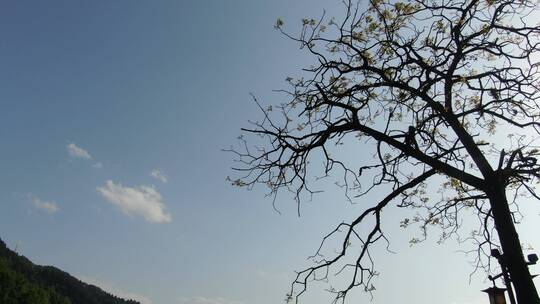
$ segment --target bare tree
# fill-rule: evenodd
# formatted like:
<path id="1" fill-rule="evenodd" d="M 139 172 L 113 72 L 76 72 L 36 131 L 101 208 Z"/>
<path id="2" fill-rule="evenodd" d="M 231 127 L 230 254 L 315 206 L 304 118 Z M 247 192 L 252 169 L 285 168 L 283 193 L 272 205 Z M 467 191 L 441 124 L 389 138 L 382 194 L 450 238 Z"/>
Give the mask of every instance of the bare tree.
<path id="1" fill-rule="evenodd" d="M 533 1 L 463 0 L 414 0 L 399 2 L 384 0 L 370 0 L 368 8 L 350 0 L 344 2 L 346 11 L 343 19 L 304 19 L 301 33 L 297 37 L 284 31 L 282 19 L 277 21 L 276 28 L 295 41 L 316 59 L 316 64 L 306 69 L 302 79 L 289 78 L 288 101 L 272 107 L 262 108 L 265 117 L 243 132 L 256 136 L 241 137 L 242 149 L 231 149 L 236 154 L 241 177 L 231 181 L 238 186 L 267 185 L 273 195 L 281 189 L 292 190 L 299 204 L 304 193 L 312 194 L 313 168 L 322 158 L 324 177 L 340 176 L 347 198 L 365 205 L 365 211 L 351 222 L 339 224 L 323 241 L 312 266 L 298 273 L 288 298 L 296 301 L 313 279 L 325 278 L 330 270 L 351 275 L 346 286 L 334 290 L 337 301 L 344 301 L 349 291 L 358 286 L 370 292 L 376 274 L 370 250 L 375 243 L 388 241 L 380 225 L 383 209 L 405 207 L 423 211 L 418 216 L 404 219 L 400 225 L 418 224 L 425 233 L 430 226 L 441 228 L 441 240 L 454 236 L 461 226 L 460 216 L 477 218 L 479 224 L 469 238 L 475 245 L 476 267 L 489 267 L 489 251 L 501 247 L 520 304 L 540 302 L 526 263 L 515 226 L 519 215 L 519 201 L 526 196 L 539 199 L 533 188 L 540 176 L 539 151 L 533 142 L 540 132 L 540 76 L 539 72 L 540 26 L 534 23 L 538 3 Z M 371 150 L 376 159 L 359 159 L 357 167 L 344 159 L 334 157 L 335 152 L 347 147 Z M 341 234 L 341 246 L 334 256 L 319 256 L 327 238 Z M 387 196 L 376 202 L 363 201 L 363 195 L 374 189 L 388 190 Z M 441 196 L 428 195 L 426 189 L 442 179 Z M 358 228 L 368 222 L 371 229 Z M 251 143 L 262 138 L 263 144 Z"/>

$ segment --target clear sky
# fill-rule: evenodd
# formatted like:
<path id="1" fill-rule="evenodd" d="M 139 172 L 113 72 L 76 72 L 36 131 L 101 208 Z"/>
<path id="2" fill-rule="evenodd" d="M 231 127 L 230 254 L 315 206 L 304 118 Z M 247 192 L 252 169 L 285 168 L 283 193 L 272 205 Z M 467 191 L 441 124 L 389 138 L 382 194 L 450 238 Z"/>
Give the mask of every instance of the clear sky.
<path id="1" fill-rule="evenodd" d="M 314 252 L 321 237 L 341 221 L 350 219 L 361 210 L 346 203 L 338 189 L 331 188 L 304 206 L 298 219 L 294 203 L 285 195 L 278 199 L 279 215 L 260 189 L 248 192 L 231 187 L 225 180 L 230 171 L 233 156 L 220 150 L 234 143 L 241 127 L 260 116 L 248 93 L 254 92 L 264 104 L 277 103 L 283 96 L 271 91 L 285 87 L 284 78 L 310 63 L 293 41 L 287 40 L 273 29 L 276 18 L 280 16 L 291 31 L 298 31 L 302 17 L 340 12 L 341 2 L 328 0 L 222 1 L 212 0 L 192 1 L 0 1 L 0 201 L 0 238 L 36 263 L 54 265 L 82 279 L 124 296 L 155 304 L 259 304 L 282 303 L 295 270 L 307 265 L 305 258 Z M 373 303 L 441 303 L 454 304 L 487 303 L 487 297 L 478 290 L 490 286 L 482 273 L 473 276 L 469 285 L 470 264 L 455 241 L 439 246 L 431 240 L 412 248 L 407 243 L 410 233 L 400 230 L 398 217 L 389 212 L 387 221 L 395 255 L 377 251 L 377 262 L 382 275 L 377 280 Z M 523 242 L 540 248 L 537 202 L 520 229 Z M 321 304 L 330 302 L 322 288 L 311 291 L 304 303 Z M 354 294 L 351 303 L 370 300 L 360 292 Z"/>

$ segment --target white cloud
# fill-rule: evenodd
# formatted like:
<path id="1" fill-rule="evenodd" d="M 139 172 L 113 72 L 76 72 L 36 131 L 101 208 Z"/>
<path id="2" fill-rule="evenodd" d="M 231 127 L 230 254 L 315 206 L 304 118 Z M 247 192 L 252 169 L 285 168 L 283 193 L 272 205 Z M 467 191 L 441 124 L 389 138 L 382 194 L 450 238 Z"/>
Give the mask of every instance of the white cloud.
<path id="1" fill-rule="evenodd" d="M 55 213 L 59 210 L 57 203 L 52 201 L 46 201 L 42 200 L 36 196 L 30 195 L 30 199 L 35 207 L 39 209 L 41 209 L 51 214 Z"/>
<path id="2" fill-rule="evenodd" d="M 154 169 L 150 174 L 152 177 L 164 183 L 166 183 L 168 182 L 168 178 L 167 177 L 164 173 L 157 169 Z"/>
<path id="3" fill-rule="evenodd" d="M 145 221 L 156 223 L 166 223 L 171 221 L 172 219 L 170 214 L 164 211 L 165 205 L 162 200 L 161 194 L 152 187 L 143 185 L 136 187 L 129 187 L 121 185 L 120 183 L 116 184 L 109 179 L 103 187 L 97 187 L 97 191 L 102 194 L 106 200 L 120 207 L 123 213 L 130 215 L 136 215 L 144 217 Z"/>
<path id="4" fill-rule="evenodd" d="M 152 301 L 147 297 L 143 295 L 123 290 L 123 289 L 119 288 L 114 284 L 97 279 L 92 277 L 80 276 L 78 274 L 77 278 L 85 283 L 90 284 L 96 286 L 109 293 L 124 299 L 133 300 L 140 302 L 142 304 L 152 304 Z"/>
<path id="5" fill-rule="evenodd" d="M 98 162 L 94 164 L 91 166 L 94 168 L 100 169 L 103 168 L 103 164 L 100 162 Z"/>
<path id="6" fill-rule="evenodd" d="M 196 296 L 194 297 L 182 297 L 177 299 L 178 303 L 183 304 L 243 304 L 243 301 L 224 299 L 226 298 L 220 297 L 211 298 L 200 296 Z"/>
<path id="7" fill-rule="evenodd" d="M 90 159 L 92 158 L 88 151 L 80 147 L 78 147 L 75 143 L 71 143 L 66 146 L 69 155 L 74 158 Z"/>

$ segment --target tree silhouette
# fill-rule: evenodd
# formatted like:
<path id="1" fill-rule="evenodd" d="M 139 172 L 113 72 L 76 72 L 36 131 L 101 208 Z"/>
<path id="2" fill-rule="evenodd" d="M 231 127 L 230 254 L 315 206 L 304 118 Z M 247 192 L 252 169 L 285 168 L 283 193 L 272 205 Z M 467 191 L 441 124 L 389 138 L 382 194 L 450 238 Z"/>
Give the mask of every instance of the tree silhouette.
<path id="1" fill-rule="evenodd" d="M 365 11 L 358 2 L 344 1 L 346 11 L 343 19 L 304 19 L 301 33 L 297 36 L 286 33 L 280 18 L 275 27 L 316 59 L 316 64 L 304 70 L 304 77 L 298 79 L 288 78 L 287 101 L 273 107 L 261 108 L 264 118 L 243 131 L 241 148 L 233 149 L 241 177 L 230 181 L 235 185 L 250 187 L 264 183 L 274 195 L 281 189 L 292 191 L 299 205 L 304 194 L 311 194 L 316 165 L 322 158 L 324 177 L 339 175 L 347 198 L 365 205 L 365 210 L 352 222 L 339 224 L 323 241 L 312 266 L 298 273 L 288 298 L 297 302 L 311 280 L 326 279 L 330 270 L 349 275 L 346 287 L 330 290 L 343 302 L 348 292 L 358 286 L 368 291 L 373 289 L 372 280 L 376 273 L 370 250 L 375 243 L 388 241 L 380 225 L 383 209 L 399 207 L 414 208 L 419 216 L 404 219 L 400 225 L 418 224 L 426 235 L 428 227 L 441 228 L 441 241 L 456 235 L 462 225 L 460 217 L 472 215 L 479 223 L 469 238 L 475 245 L 476 267 L 490 268 L 490 249 L 501 248 L 520 304 L 540 302 L 526 263 L 515 226 L 519 218 L 519 202 L 528 196 L 540 199 L 534 191 L 540 172 L 537 156 L 540 152 L 533 142 L 540 132 L 540 79 L 538 59 L 540 27 L 536 25 L 537 5 L 535 1 L 462 0 L 426 1 L 403 1 L 371 0 Z M 345 149 L 371 150 L 375 159 L 348 159 L 334 156 Z M 332 256 L 319 255 L 327 239 L 337 235 L 342 236 L 340 249 Z M 363 195 L 375 189 L 388 191 L 385 197 L 375 203 L 363 200 Z M 440 185 L 438 195 L 427 194 L 435 185 Z"/>

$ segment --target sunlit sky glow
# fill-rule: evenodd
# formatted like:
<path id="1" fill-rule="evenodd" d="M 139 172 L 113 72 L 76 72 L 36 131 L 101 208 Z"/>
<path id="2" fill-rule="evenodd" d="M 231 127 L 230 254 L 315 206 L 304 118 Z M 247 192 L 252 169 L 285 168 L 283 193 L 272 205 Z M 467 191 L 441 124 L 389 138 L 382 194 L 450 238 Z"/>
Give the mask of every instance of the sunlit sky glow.
<path id="1" fill-rule="evenodd" d="M 39 264 L 53 265 L 120 296 L 133 298 L 147 304 L 260 304 L 283 303 L 295 270 L 307 265 L 306 259 L 317 247 L 322 236 L 340 222 L 352 219 L 362 207 L 348 204 L 339 188 L 330 186 L 301 207 L 301 218 L 296 215 L 296 206 L 288 194 L 278 196 L 276 213 L 262 188 L 247 192 L 230 186 L 225 177 L 231 173 L 232 155 L 220 151 L 235 143 L 241 127 L 261 115 L 249 94 L 254 93 L 263 104 L 276 104 L 285 97 L 273 91 L 285 87 L 285 77 L 297 74 L 312 61 L 296 45 L 273 29 L 277 16 L 285 20 L 285 28 L 297 32 L 304 16 L 338 15 L 343 5 L 338 1 L 321 0 L 275 1 L 170 1 L 4 1 L 0 3 L 0 180 L 0 237 L 12 248 Z M 443 303 L 454 304 L 487 303 L 487 297 L 479 291 L 490 285 L 481 271 L 468 279 L 473 269 L 455 241 L 436 246 L 436 236 L 417 246 L 410 247 L 407 240 L 418 231 L 404 231 L 399 226 L 400 216 L 388 211 L 384 221 L 396 254 L 386 252 L 383 245 L 375 251 L 380 277 L 376 279 L 373 303 Z M 528 201 L 522 205 L 527 215 L 519 229 L 523 243 L 540 249 L 538 202 Z M 328 304 L 331 296 L 323 290 L 328 286 L 315 284 L 303 303 Z M 351 295 L 350 303 L 369 302 L 370 297 L 359 291 Z M 352 151 L 356 157 L 372 157 L 367 153 Z"/>

